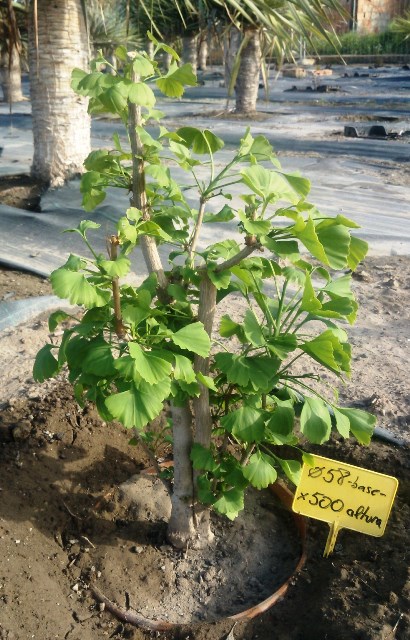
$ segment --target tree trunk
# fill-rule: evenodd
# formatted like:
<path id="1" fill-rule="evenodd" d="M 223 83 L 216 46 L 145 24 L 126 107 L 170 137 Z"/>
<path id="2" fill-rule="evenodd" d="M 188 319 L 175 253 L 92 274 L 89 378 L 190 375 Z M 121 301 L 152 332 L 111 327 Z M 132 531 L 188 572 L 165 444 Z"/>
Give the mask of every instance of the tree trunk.
<path id="1" fill-rule="evenodd" d="M 183 63 L 190 63 L 192 67 L 194 73 L 196 73 L 198 60 L 198 49 L 197 45 L 198 37 L 195 33 L 195 35 L 186 36 L 182 38 L 183 48 L 182 55 Z"/>
<path id="2" fill-rule="evenodd" d="M 168 538 L 172 544 L 178 548 L 185 548 L 188 544 L 194 548 L 203 548 L 213 541 L 214 537 L 210 527 L 210 509 L 197 502 L 195 498 L 195 489 L 200 470 L 193 472 L 190 456 L 192 445 L 192 415 L 188 407 L 179 408 L 172 406 L 174 450 L 174 489 L 172 499 L 172 512 L 168 527 Z M 195 420 L 195 430 L 194 441 L 207 448 L 210 448 L 212 424 L 209 400 L 209 389 L 200 384 L 201 396 L 193 399 L 193 404 Z M 198 319 L 202 322 L 207 332 L 211 337 L 216 304 L 216 288 L 205 273 L 201 281 Z M 195 371 L 205 375 L 209 374 L 210 358 L 196 356 L 194 363 Z"/>
<path id="3" fill-rule="evenodd" d="M 207 69 L 208 47 L 208 41 L 206 35 L 201 41 L 199 46 L 198 59 L 198 67 L 201 71 L 205 71 Z"/>
<path id="4" fill-rule="evenodd" d="M 90 118 L 87 112 L 87 100 L 75 94 L 70 85 L 72 68 L 77 67 L 87 70 L 89 61 L 88 42 L 83 13 L 81 0 L 37 0 L 37 36 L 35 27 L 36 21 L 33 8 L 35 3 L 31 3 L 31 13 L 29 19 L 29 57 L 34 147 L 34 154 L 31 172 L 33 176 L 53 186 L 60 186 L 67 180 L 83 172 L 83 162 L 90 150 Z"/>
<path id="5" fill-rule="evenodd" d="M 259 31 L 256 29 L 249 28 L 245 29 L 244 36 L 247 40 L 241 52 L 240 63 L 238 75 L 235 88 L 236 94 L 236 112 L 245 114 L 254 113 L 256 110 L 261 64 L 261 52 Z"/>
<path id="6" fill-rule="evenodd" d="M 224 74 L 225 86 L 228 92 L 230 87 L 233 69 L 235 64 L 236 56 L 237 56 L 241 40 L 241 32 L 234 27 L 231 27 L 224 37 Z"/>
<path id="7" fill-rule="evenodd" d="M 193 514 L 193 502 L 194 498 L 192 464 L 190 458 L 192 446 L 192 415 L 187 404 L 185 407 L 172 406 L 171 411 L 173 427 L 174 481 L 172 499 L 172 510 L 167 530 L 167 536 L 172 545 L 178 548 L 185 548 L 193 540 L 195 533 Z"/>
<path id="8" fill-rule="evenodd" d="M 145 50 L 149 57 L 150 58 L 152 59 L 154 55 L 154 44 L 148 37 L 146 40 Z"/>
<path id="9" fill-rule="evenodd" d="M 195 432 L 194 441 L 200 444 L 204 447 L 209 448 L 211 443 L 212 422 L 209 399 L 209 389 L 200 383 L 200 396 L 193 399 L 193 403 L 195 419 Z M 200 288 L 200 295 L 198 311 L 198 320 L 202 322 L 207 333 L 211 338 L 213 326 L 216 304 L 216 288 L 206 273 L 202 278 Z M 210 509 L 201 505 L 196 502 L 195 507 L 196 523 L 195 521 L 196 533 L 196 539 L 195 543 L 197 547 L 201 548 L 212 542 L 214 536 L 210 528 Z M 195 356 L 194 367 L 196 373 L 200 372 L 204 375 L 209 375 L 210 358 L 204 358 L 199 356 Z M 194 477 L 194 489 L 201 470 L 195 472 Z"/>
<path id="10" fill-rule="evenodd" d="M 167 52 L 164 52 L 163 57 L 164 68 L 166 72 L 168 72 L 172 62 L 173 58 L 171 54 Z"/>
<path id="11" fill-rule="evenodd" d="M 0 83 L 3 93 L 3 100 L 11 104 L 23 100 L 23 95 L 22 91 L 21 78 L 20 55 L 16 47 L 13 47 L 10 53 L 6 51 L 2 51 L 0 62 Z"/>

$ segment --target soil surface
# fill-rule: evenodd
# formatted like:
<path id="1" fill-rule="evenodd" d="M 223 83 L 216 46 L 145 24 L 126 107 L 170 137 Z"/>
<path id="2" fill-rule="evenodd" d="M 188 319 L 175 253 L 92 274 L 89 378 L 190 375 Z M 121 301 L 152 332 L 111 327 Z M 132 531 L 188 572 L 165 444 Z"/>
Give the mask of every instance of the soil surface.
<path id="1" fill-rule="evenodd" d="M 46 188 L 45 184 L 25 174 L 10 175 L 0 176 L 0 203 L 7 205 L 37 212 L 41 211 L 41 195 L 45 192 Z"/>
<path id="2" fill-rule="evenodd" d="M 136 640 L 153 637 L 217 640 L 225 639 L 334 640 L 404 640 L 410 634 L 408 563 L 409 476 L 408 448 L 375 439 L 368 448 L 336 439 L 319 450 L 322 455 L 398 477 L 399 490 L 384 537 L 374 538 L 344 529 L 339 535 L 333 556 L 322 558 L 329 527 L 324 523 L 310 520 L 307 539 L 308 558 L 304 569 L 292 580 L 287 595 L 270 610 L 255 619 L 235 624 L 227 619 L 183 625 L 171 632 L 143 631 L 116 619 L 95 600 L 89 586 L 96 585 L 120 606 L 157 618 L 178 620 L 182 600 L 178 598 L 183 581 L 194 578 L 191 590 L 201 603 L 196 619 L 230 615 L 260 601 L 293 572 L 301 552 L 291 517 L 280 508 L 272 509 L 272 496 L 261 493 L 251 504 L 251 521 L 213 525 L 217 535 L 231 537 L 231 549 L 217 552 L 213 558 L 196 558 L 192 549 L 185 556 L 170 549 L 165 538 L 165 522 L 155 509 L 162 491 L 154 483 L 154 492 L 143 489 L 149 505 L 136 512 L 125 489 L 130 479 L 151 464 L 141 447 L 129 446 L 130 433 L 116 424 L 104 424 L 90 406 L 82 410 L 76 405 L 64 377 L 39 386 L 31 380 L 34 353 L 49 339 L 46 315 L 0 334 L 0 351 L 2 355 L 2 382 L 0 394 L 0 640 L 46 639 L 89 640 L 99 638 L 130 638 Z M 354 353 L 352 381 L 340 390 L 342 403 L 366 408 L 377 414 L 380 426 L 409 441 L 410 393 L 406 375 L 410 297 L 410 258 L 402 256 L 368 258 L 355 277 L 355 288 L 361 307 L 358 323 L 351 330 Z M 4 270 L 0 272 L 0 301 L 50 293 L 47 281 L 27 274 Z M 224 585 L 218 574 L 226 557 L 241 568 L 242 586 Z M 172 590 L 176 596 L 168 611 L 157 606 Z M 262 546 L 262 527 L 272 530 L 268 546 Z M 272 569 L 271 586 L 266 585 L 266 568 Z M 164 458 L 170 457 L 166 448 L 157 453 Z"/>

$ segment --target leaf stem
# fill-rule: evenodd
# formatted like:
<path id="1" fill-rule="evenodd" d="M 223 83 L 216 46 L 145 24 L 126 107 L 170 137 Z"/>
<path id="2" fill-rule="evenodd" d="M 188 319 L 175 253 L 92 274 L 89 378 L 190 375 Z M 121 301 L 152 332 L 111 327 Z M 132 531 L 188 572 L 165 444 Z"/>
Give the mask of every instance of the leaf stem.
<path id="1" fill-rule="evenodd" d="M 115 276 L 112 280 L 112 285 L 114 309 L 115 331 L 118 338 L 120 339 L 124 338 L 126 331 L 122 319 L 120 295 L 119 282 L 119 278 Z M 110 260 L 114 261 L 117 260 L 119 239 L 115 234 L 109 237 L 110 256 Z"/>
<path id="2" fill-rule="evenodd" d="M 188 257 L 191 264 L 192 264 L 202 225 L 203 220 L 205 211 L 206 200 L 202 196 L 200 199 L 200 205 L 197 218 L 193 232 L 192 236 L 189 243 L 189 250 Z"/>
<path id="3" fill-rule="evenodd" d="M 240 461 L 240 465 L 243 467 L 246 466 L 255 448 L 255 443 L 253 443 L 248 445 L 243 454 Z"/>
<path id="4" fill-rule="evenodd" d="M 276 325 L 275 332 L 275 337 L 278 337 L 280 335 L 281 323 L 281 318 L 283 310 L 285 298 L 288 282 L 288 280 L 285 280 L 284 285 L 283 283 L 282 293 L 279 300 L 279 305 L 278 309 Z M 276 279 L 275 277 L 275 281 L 276 283 Z"/>

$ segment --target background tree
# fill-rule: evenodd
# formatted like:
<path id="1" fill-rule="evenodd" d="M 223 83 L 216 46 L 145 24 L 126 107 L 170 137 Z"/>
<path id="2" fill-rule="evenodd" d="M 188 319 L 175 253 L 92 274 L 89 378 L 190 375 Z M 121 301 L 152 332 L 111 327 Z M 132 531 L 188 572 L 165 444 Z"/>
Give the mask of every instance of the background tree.
<path id="1" fill-rule="evenodd" d="M 21 67 L 20 60 L 23 47 L 22 31 L 25 32 L 25 4 L 21 2 L 14 2 L 11 0 L 1 0 L 0 5 L 0 82 L 3 92 L 3 100 L 12 103 L 21 101 L 23 97 L 21 81 Z"/>
<path id="2" fill-rule="evenodd" d="M 222 7 L 225 12 L 224 20 L 226 25 L 232 25 L 242 38 L 234 37 L 234 42 L 238 47 L 236 54 L 236 62 L 233 66 L 231 84 L 235 85 L 235 108 L 238 113 L 250 114 L 256 111 L 256 107 L 262 62 L 268 56 L 274 56 L 278 61 L 286 57 L 293 58 L 295 45 L 301 36 L 310 40 L 313 34 L 327 35 L 327 29 L 332 29 L 329 10 L 333 9 L 342 12 L 338 0 L 248 0 L 238 3 L 233 0 L 212 0 L 212 4 Z M 230 49 L 232 58 L 232 46 Z"/>
<path id="3" fill-rule="evenodd" d="M 397 17 L 391 24 L 390 27 L 392 31 L 401 35 L 402 35 L 405 40 L 410 38 L 410 9 L 402 16 Z"/>
<path id="4" fill-rule="evenodd" d="M 87 69 L 89 62 L 89 50 L 84 11 L 82 0 L 38 0 L 29 2 L 29 50 L 30 92 L 32 104 L 32 121 L 34 145 L 34 154 L 31 172 L 34 177 L 52 186 L 60 186 L 68 179 L 82 172 L 84 159 L 90 151 L 90 117 L 87 111 L 87 100 L 74 94 L 70 86 L 72 68 L 78 66 Z"/>
<path id="5" fill-rule="evenodd" d="M 120 45 L 124 45 L 131 49 L 143 48 L 145 37 L 130 21 L 126 3 L 112 0 L 87 0 L 86 5 L 87 24 L 90 42 L 94 56 L 100 50 L 109 61 L 115 64 L 116 58 L 114 54 L 115 49 Z"/>
<path id="6" fill-rule="evenodd" d="M 196 69 L 198 46 L 200 39 L 200 32 L 212 25 L 216 25 L 232 40 L 229 49 L 231 59 L 236 58 L 236 64 L 230 63 L 231 69 L 225 74 L 226 84 L 230 84 L 229 79 L 233 71 L 232 83 L 235 87 L 236 102 L 235 106 L 238 113 L 250 114 L 256 111 L 256 106 L 262 62 L 267 55 L 282 59 L 286 55 L 292 57 L 298 36 L 309 39 L 316 34 L 327 36 L 327 30 L 332 29 L 330 10 L 343 12 L 338 0 L 241 0 L 203 0 L 194 3 L 190 0 L 175 0 L 171 2 L 157 0 L 149 5 L 149 10 L 143 2 L 139 8 L 139 13 L 148 15 L 151 28 L 157 29 L 162 38 L 167 40 L 171 33 L 165 26 L 167 21 L 174 35 L 182 35 L 184 44 L 183 59 Z"/>

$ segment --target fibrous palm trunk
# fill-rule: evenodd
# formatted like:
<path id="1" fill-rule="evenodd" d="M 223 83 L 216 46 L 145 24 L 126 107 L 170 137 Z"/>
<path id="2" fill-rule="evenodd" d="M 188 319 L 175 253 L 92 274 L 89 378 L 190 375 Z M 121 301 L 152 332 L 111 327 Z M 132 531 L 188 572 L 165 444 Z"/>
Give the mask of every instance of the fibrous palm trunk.
<path id="1" fill-rule="evenodd" d="M 207 68 L 208 48 L 208 41 L 206 36 L 202 38 L 202 39 L 199 46 L 198 57 L 198 68 L 204 72 Z"/>
<path id="2" fill-rule="evenodd" d="M 182 55 L 183 62 L 191 64 L 193 72 L 196 73 L 198 62 L 198 38 L 197 34 L 192 34 L 194 35 L 184 36 L 182 39 L 183 46 Z"/>
<path id="3" fill-rule="evenodd" d="M 83 69 L 88 67 L 89 59 L 88 42 L 81 0 L 37 0 L 37 17 L 34 13 L 35 3 L 31 3 L 31 12 L 29 22 L 29 60 L 33 126 L 34 150 L 32 169 L 33 176 L 53 186 L 60 186 L 67 180 L 82 172 L 84 160 L 90 150 L 90 118 L 87 112 L 87 100 L 74 94 L 70 86 L 72 68 L 77 67 Z"/>
<path id="4" fill-rule="evenodd" d="M 235 87 L 236 97 L 236 112 L 241 113 L 252 113 L 256 111 L 256 107 L 259 84 L 259 79 L 261 67 L 261 51 L 259 30 L 252 28 L 246 28 L 244 34 L 245 42 L 241 52 L 239 69 Z"/>
<path id="5" fill-rule="evenodd" d="M 13 47 L 10 52 L 4 51 L 1 56 L 0 63 L 0 83 L 3 93 L 3 99 L 5 102 L 14 103 L 23 100 L 21 80 L 20 55 L 16 47 Z"/>
<path id="6" fill-rule="evenodd" d="M 233 71 L 241 40 L 241 33 L 236 27 L 231 27 L 225 34 L 223 43 L 224 45 L 224 80 L 226 89 L 229 90 Z"/>

